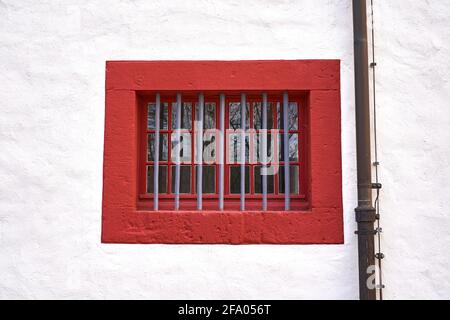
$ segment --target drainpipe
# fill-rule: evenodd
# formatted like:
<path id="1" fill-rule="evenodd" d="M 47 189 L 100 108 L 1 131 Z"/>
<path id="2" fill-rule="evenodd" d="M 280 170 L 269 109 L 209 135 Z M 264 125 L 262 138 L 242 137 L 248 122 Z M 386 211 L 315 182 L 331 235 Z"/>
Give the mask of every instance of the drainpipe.
<path id="1" fill-rule="evenodd" d="M 355 89 L 355 97 L 357 156 L 358 207 L 355 209 L 356 215 L 358 242 L 359 278 L 360 300 L 376 300 L 376 288 L 369 288 L 367 284 L 369 277 L 373 275 L 375 263 L 374 230 L 374 223 L 376 220 L 376 212 L 372 202 L 372 190 L 370 120 L 369 87 L 369 74 L 368 55 L 367 32 L 367 15 L 366 0 L 353 0 L 354 47 Z"/>

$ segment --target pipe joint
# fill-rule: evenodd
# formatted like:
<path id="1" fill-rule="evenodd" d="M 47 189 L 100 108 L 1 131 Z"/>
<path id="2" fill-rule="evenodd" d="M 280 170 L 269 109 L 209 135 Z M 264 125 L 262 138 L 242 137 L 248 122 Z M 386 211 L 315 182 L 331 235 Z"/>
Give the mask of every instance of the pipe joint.
<path id="1" fill-rule="evenodd" d="M 355 209 L 356 217 L 356 221 L 359 223 L 368 222 L 372 223 L 376 221 L 376 210 L 374 207 L 370 206 L 360 206 Z"/>

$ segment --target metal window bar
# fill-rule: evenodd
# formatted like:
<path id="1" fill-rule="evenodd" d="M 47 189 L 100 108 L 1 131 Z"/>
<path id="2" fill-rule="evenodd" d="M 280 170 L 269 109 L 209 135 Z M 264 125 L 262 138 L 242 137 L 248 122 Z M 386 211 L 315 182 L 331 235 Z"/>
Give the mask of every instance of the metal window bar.
<path id="1" fill-rule="evenodd" d="M 198 116 L 196 124 L 197 124 L 197 133 L 196 131 L 197 137 L 196 150 L 197 162 L 197 209 L 202 211 L 202 186 L 203 166 L 202 168 L 203 162 L 203 128 L 204 106 L 204 96 L 201 92 L 198 97 Z"/>
<path id="2" fill-rule="evenodd" d="M 225 147 L 224 149 L 225 139 L 225 94 L 220 94 L 220 121 L 219 154 L 219 210 L 224 210 L 224 169 L 225 157 L 224 153 Z"/>
<path id="3" fill-rule="evenodd" d="M 159 201 L 159 160 L 160 138 L 160 111 L 161 107 L 160 94 L 158 93 L 156 94 L 155 119 L 155 136 L 154 149 L 155 147 L 154 156 L 154 182 L 153 180 L 154 188 L 154 210 L 157 211 L 159 206 L 158 199 Z"/>
<path id="4" fill-rule="evenodd" d="M 283 126 L 284 132 L 283 136 L 284 140 L 284 164 L 285 194 L 285 209 L 286 211 L 290 210 L 290 179 L 289 146 L 289 120 L 288 116 L 289 102 L 289 96 L 286 91 L 283 95 Z"/>
<path id="5" fill-rule="evenodd" d="M 181 93 L 177 93 L 176 116 L 176 138 L 177 148 L 173 148 L 176 152 L 176 160 L 175 183 L 175 210 L 179 210 L 180 194 L 180 155 L 181 147 L 180 143 L 181 137 L 180 133 L 181 129 L 181 111 L 182 97 Z"/>
<path id="6" fill-rule="evenodd" d="M 262 181 L 262 206 L 264 211 L 267 211 L 268 205 L 268 180 L 267 176 L 269 165 L 269 158 L 267 154 L 268 144 L 268 110 L 269 106 L 267 93 L 262 93 L 262 122 L 261 126 L 262 148 L 262 163 L 261 167 Z M 225 146 L 226 126 L 225 122 L 226 94 L 220 94 L 219 111 L 219 148 L 218 152 L 219 170 L 219 183 L 218 187 L 219 197 L 219 209 L 224 211 L 225 175 Z M 203 145 L 203 135 L 204 109 L 205 101 L 203 92 L 198 94 L 198 118 L 196 123 L 197 129 L 196 146 L 195 150 L 197 162 L 197 209 L 202 210 Z M 284 171 L 285 211 L 290 210 L 290 174 L 289 141 L 289 95 L 287 91 L 283 95 L 283 133 Z M 241 93 L 241 110 L 240 157 L 241 161 L 240 166 L 240 210 L 245 212 L 246 184 L 246 122 L 247 97 L 245 93 Z M 175 161 L 175 201 L 174 205 L 176 211 L 180 209 L 180 195 L 181 161 L 180 157 L 181 145 L 182 93 L 177 93 L 175 123 L 175 138 L 174 142 L 177 146 L 172 149 L 176 152 Z M 153 185 L 154 189 L 154 200 L 153 205 L 156 212 L 159 208 L 159 167 L 161 116 L 161 95 L 156 93 L 155 116 L 154 173 Z"/>
<path id="7" fill-rule="evenodd" d="M 263 211 L 267 211 L 267 174 L 268 174 L 267 170 L 268 166 L 267 165 L 268 161 L 267 156 L 267 115 L 268 101 L 267 103 L 268 98 L 267 93 L 263 93 L 262 97 L 263 101 L 262 108 L 262 165 L 263 163 L 261 172 L 262 176 L 262 186 L 263 198 L 262 203 Z"/>
<path id="8" fill-rule="evenodd" d="M 246 165 L 245 167 L 246 159 L 246 148 L 245 144 L 246 132 L 246 94 L 241 92 L 241 148 L 240 152 L 241 156 L 241 165 L 240 169 L 241 173 L 240 180 L 240 207 L 241 211 L 245 211 L 245 196 L 246 192 L 245 187 L 245 173 Z"/>

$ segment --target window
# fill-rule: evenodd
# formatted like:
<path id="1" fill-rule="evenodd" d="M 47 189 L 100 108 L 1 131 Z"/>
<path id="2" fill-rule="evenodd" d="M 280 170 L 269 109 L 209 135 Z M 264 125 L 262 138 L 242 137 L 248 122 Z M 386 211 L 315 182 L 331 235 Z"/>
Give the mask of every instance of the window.
<path id="1" fill-rule="evenodd" d="M 294 61 L 198 61 L 108 62 L 106 70 L 106 100 L 103 186 L 102 241 L 106 243 L 149 243 L 296 244 L 343 243 L 340 129 L 340 62 L 335 60 Z"/>
<path id="2" fill-rule="evenodd" d="M 146 176 L 145 183 L 140 186 L 140 205 L 142 209 L 155 210 L 288 210 L 294 210 L 306 207 L 307 175 L 306 151 L 307 135 L 305 98 L 303 94 L 291 94 L 278 92 L 251 94 L 190 92 L 174 94 L 154 93 L 141 95 L 140 116 L 142 117 L 141 154 L 140 174 Z M 288 128 L 286 137 L 284 133 L 284 97 L 286 97 L 287 114 L 286 123 Z M 286 182 L 284 178 L 286 168 L 289 174 L 290 195 L 285 194 Z M 242 141 L 245 137 L 245 165 L 241 159 Z M 285 138 L 288 143 L 288 162 L 285 162 L 284 150 Z M 245 132 L 242 131 L 242 115 L 245 119 Z M 245 114 L 242 113 L 243 100 L 245 100 Z M 262 157 L 265 149 L 267 157 Z M 245 193 L 240 189 L 244 185 Z"/>

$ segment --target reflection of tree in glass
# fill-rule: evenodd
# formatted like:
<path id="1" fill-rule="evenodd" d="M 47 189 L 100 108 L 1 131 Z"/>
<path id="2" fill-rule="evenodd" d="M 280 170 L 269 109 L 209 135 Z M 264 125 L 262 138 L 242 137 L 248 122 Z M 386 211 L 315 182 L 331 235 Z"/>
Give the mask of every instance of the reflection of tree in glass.
<path id="1" fill-rule="evenodd" d="M 214 159 L 215 157 L 216 148 L 215 147 L 215 135 L 211 135 L 210 138 L 211 139 L 205 139 L 203 142 L 203 152 L 205 153 L 206 150 L 210 151 L 210 153 L 208 156 L 209 159 Z"/>
<path id="2" fill-rule="evenodd" d="M 241 104 L 239 103 L 230 103 L 230 116 L 229 114 L 230 120 L 230 129 L 236 130 L 237 129 L 241 129 Z M 245 125 L 247 130 L 249 128 L 250 120 L 250 105 L 248 102 L 246 105 L 246 123 Z"/>
<path id="3" fill-rule="evenodd" d="M 151 129 L 156 129 L 156 104 L 151 102 L 148 106 L 148 117 L 147 121 L 148 129 L 153 130 Z M 168 115 L 168 104 L 166 103 L 162 103 L 160 107 L 160 129 L 167 129 Z"/>
<path id="4" fill-rule="evenodd" d="M 231 103 L 230 106 L 230 127 L 234 130 L 240 128 L 241 122 L 240 103 Z"/>
<path id="5" fill-rule="evenodd" d="M 156 128 L 155 117 L 156 108 L 155 104 L 149 104 L 148 107 L 148 129 L 154 129 Z"/>
<path id="6" fill-rule="evenodd" d="M 266 137 L 267 141 L 266 148 L 267 146 L 266 152 L 267 150 L 266 154 L 267 158 L 263 159 L 263 141 L 264 135 L 259 133 L 256 137 L 256 146 L 253 148 L 256 149 L 256 158 L 258 162 L 264 161 L 265 160 L 265 162 L 269 161 L 271 159 L 272 149 L 272 135 L 267 133 Z"/>
<path id="7" fill-rule="evenodd" d="M 235 164 L 238 160 L 238 144 L 237 137 L 236 134 L 233 138 L 233 153 L 234 157 L 233 161 Z"/>
<path id="8" fill-rule="evenodd" d="M 261 103 L 255 103 L 254 106 L 253 110 L 254 114 L 254 120 L 253 118 L 254 124 L 254 128 L 257 129 L 262 129 L 262 107 Z"/>
<path id="9" fill-rule="evenodd" d="M 256 103 L 254 104 L 253 113 L 253 127 L 257 130 L 261 130 L 263 127 L 263 121 L 262 116 L 263 118 L 263 112 L 262 103 Z M 274 103 L 268 103 L 267 106 L 267 130 L 271 130 L 273 127 L 273 115 L 272 111 L 274 107 Z"/>
<path id="10" fill-rule="evenodd" d="M 153 161 L 154 159 L 155 150 L 154 149 L 154 144 L 155 138 L 154 134 L 150 134 L 148 137 L 148 161 Z"/>
<path id="11" fill-rule="evenodd" d="M 291 134 L 289 137 L 289 157 L 290 161 L 298 161 L 298 135 L 296 134 Z"/>
<path id="12" fill-rule="evenodd" d="M 293 102 L 289 104 L 288 115 L 289 131 L 294 131 L 298 130 L 298 104 Z M 278 103 L 277 109 L 278 125 L 280 129 L 284 129 L 284 124 L 283 105 L 280 103 Z"/>
<path id="13" fill-rule="evenodd" d="M 183 145 L 184 137 L 182 136 L 180 136 L 180 146 L 181 144 L 180 153 L 180 157 L 183 158 L 184 154 L 184 150 Z"/>
<path id="14" fill-rule="evenodd" d="M 168 139 L 167 134 L 160 134 L 159 155 L 159 160 L 162 161 L 167 161 L 168 153 Z M 155 142 L 156 138 L 155 134 L 149 134 L 148 137 L 148 161 L 154 161 L 155 159 Z"/>
<path id="15" fill-rule="evenodd" d="M 164 135 L 160 135 L 160 156 L 159 156 L 162 161 L 167 161 L 168 159 L 168 135 L 166 134 L 162 134 Z"/>
<path id="16" fill-rule="evenodd" d="M 230 148 L 230 160 L 234 163 L 240 163 L 241 161 L 241 135 L 239 134 L 231 134 L 229 138 L 230 139 L 230 143 L 232 144 Z M 246 134 L 245 141 L 245 161 L 249 163 L 249 136 L 250 135 Z"/>
<path id="17" fill-rule="evenodd" d="M 182 104 L 181 113 L 181 129 L 191 129 L 192 125 L 192 104 L 190 103 L 184 103 Z M 173 103 L 172 106 L 172 128 L 176 130 L 177 110 L 177 103 Z"/>
<path id="18" fill-rule="evenodd" d="M 249 150 L 250 148 L 249 141 L 248 137 L 245 137 L 245 152 L 246 162 L 248 162 L 249 156 Z"/>
<path id="19" fill-rule="evenodd" d="M 290 131 L 294 131 L 298 129 L 298 108 L 297 103 L 290 103 L 289 106 L 289 129 Z"/>
<path id="20" fill-rule="evenodd" d="M 205 104 L 204 117 L 204 129 L 212 129 L 216 128 L 216 107 L 215 103 L 207 103 Z"/>
<path id="21" fill-rule="evenodd" d="M 289 144 L 288 148 L 289 156 L 289 161 L 298 161 L 298 134 L 289 134 Z M 279 137 L 280 144 L 279 151 L 279 155 L 280 155 L 279 159 L 280 161 L 284 161 L 284 136 L 282 133 Z"/>

